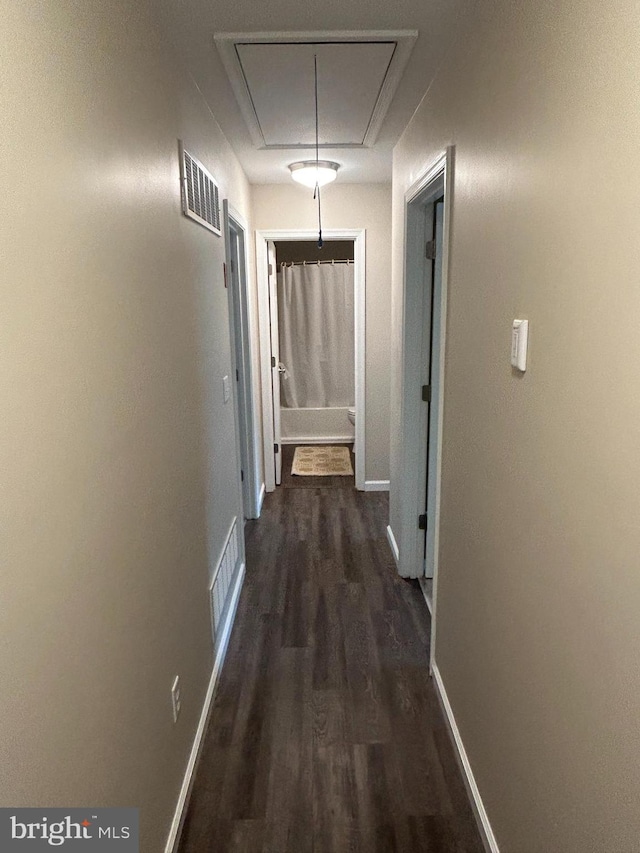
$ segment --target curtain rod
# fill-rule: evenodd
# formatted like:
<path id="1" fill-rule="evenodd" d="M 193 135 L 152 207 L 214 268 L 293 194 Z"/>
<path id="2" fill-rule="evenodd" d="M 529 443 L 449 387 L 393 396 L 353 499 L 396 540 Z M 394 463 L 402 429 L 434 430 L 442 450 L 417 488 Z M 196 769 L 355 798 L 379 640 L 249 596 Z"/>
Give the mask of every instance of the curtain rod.
<path id="1" fill-rule="evenodd" d="M 352 263 L 352 259 L 337 260 L 334 259 L 330 260 L 324 260 L 292 262 L 281 262 L 280 267 L 290 267 L 296 265 L 304 265 L 337 264 L 342 264 L 346 263 L 348 265 Z"/>

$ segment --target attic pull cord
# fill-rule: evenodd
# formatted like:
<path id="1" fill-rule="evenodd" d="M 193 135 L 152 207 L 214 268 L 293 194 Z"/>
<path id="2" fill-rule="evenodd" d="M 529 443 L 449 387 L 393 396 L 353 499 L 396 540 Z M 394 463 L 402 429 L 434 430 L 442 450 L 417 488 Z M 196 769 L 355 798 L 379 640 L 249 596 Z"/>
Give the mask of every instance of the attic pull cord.
<path id="1" fill-rule="evenodd" d="M 315 125 L 316 157 L 316 182 L 313 199 L 317 197 L 318 207 L 318 230 L 319 232 L 317 246 L 320 250 L 323 246 L 322 231 L 321 208 L 320 186 L 318 182 L 319 162 L 319 129 L 318 106 L 318 83 L 317 60 L 317 54 L 314 54 L 314 83 L 315 105 Z"/>

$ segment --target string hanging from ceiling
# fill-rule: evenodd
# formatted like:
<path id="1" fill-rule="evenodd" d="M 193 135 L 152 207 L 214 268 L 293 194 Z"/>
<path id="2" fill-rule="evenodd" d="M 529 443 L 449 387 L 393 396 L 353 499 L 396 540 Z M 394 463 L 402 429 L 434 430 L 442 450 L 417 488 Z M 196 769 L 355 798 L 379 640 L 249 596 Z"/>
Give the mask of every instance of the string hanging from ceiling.
<path id="1" fill-rule="evenodd" d="M 317 195 L 318 211 L 318 227 L 319 233 L 317 246 L 320 250 L 323 246 L 321 210 L 321 195 L 320 186 L 317 178 L 319 167 L 319 121 L 318 98 L 318 82 L 317 59 L 317 54 L 314 54 L 314 85 L 315 107 L 315 132 L 316 154 L 316 183 L 314 193 L 314 200 Z"/>
<path id="2" fill-rule="evenodd" d="M 340 167 L 337 162 L 319 159 L 319 111 L 318 78 L 318 56 L 314 53 L 314 98 L 315 120 L 315 160 L 299 161 L 289 165 L 291 176 L 295 181 L 314 190 L 313 199 L 317 200 L 318 214 L 318 248 L 323 248 L 322 225 L 321 187 L 334 180 Z"/>

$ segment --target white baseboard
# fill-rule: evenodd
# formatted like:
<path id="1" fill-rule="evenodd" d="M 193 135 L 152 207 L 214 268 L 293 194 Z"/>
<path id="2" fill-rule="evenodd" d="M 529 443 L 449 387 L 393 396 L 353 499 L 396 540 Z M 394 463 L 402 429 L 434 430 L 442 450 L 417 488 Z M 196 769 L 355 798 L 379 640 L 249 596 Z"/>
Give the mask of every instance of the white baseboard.
<path id="1" fill-rule="evenodd" d="M 364 491 L 389 491 L 390 487 L 390 480 L 371 480 L 369 481 L 365 481 L 364 487 Z"/>
<path id="2" fill-rule="evenodd" d="M 431 616 L 433 616 L 432 601 L 432 597 L 429 596 L 426 583 L 427 579 L 423 577 L 418 578 L 418 579 L 421 590 L 428 609 Z"/>
<path id="3" fill-rule="evenodd" d="M 432 672 L 437 692 L 455 747 L 458 761 L 482 838 L 487 853 L 499 853 L 499 848 L 489 821 L 459 730 L 437 665 L 434 661 L 432 668 Z"/>
<path id="4" fill-rule="evenodd" d="M 264 481 L 261 485 L 258 498 L 257 505 L 257 517 L 259 518 L 261 514 L 266 492 L 266 487 Z"/>
<path id="5" fill-rule="evenodd" d="M 386 531 L 389 544 L 397 567 L 399 564 L 399 551 L 397 543 L 391 527 L 387 525 Z"/>
<path id="6" fill-rule="evenodd" d="M 309 436 L 281 437 L 281 443 L 284 445 L 312 445 L 335 444 L 347 444 L 354 443 L 356 437 L 352 436 L 338 435 L 340 436 Z"/>
<path id="7" fill-rule="evenodd" d="M 194 779 L 195 771 L 201 749 L 216 688 L 224 662 L 245 574 L 245 563 L 239 568 L 227 611 L 227 615 L 220 636 L 220 640 L 217 647 L 213 668 L 185 773 L 174 815 L 165 847 L 165 853 L 174 853 L 177 849 L 182 825 Z"/>

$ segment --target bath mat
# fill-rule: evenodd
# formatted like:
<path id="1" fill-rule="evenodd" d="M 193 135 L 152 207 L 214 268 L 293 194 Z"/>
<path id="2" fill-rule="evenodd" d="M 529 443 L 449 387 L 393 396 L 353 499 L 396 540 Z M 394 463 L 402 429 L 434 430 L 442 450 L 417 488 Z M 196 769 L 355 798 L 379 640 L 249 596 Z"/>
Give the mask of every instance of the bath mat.
<path id="1" fill-rule="evenodd" d="M 350 449 L 346 446 L 330 446 L 321 445 L 317 446 L 306 446 L 296 447 L 291 471 L 292 475 L 309 476 L 353 476 L 353 470 L 350 457 Z"/>

